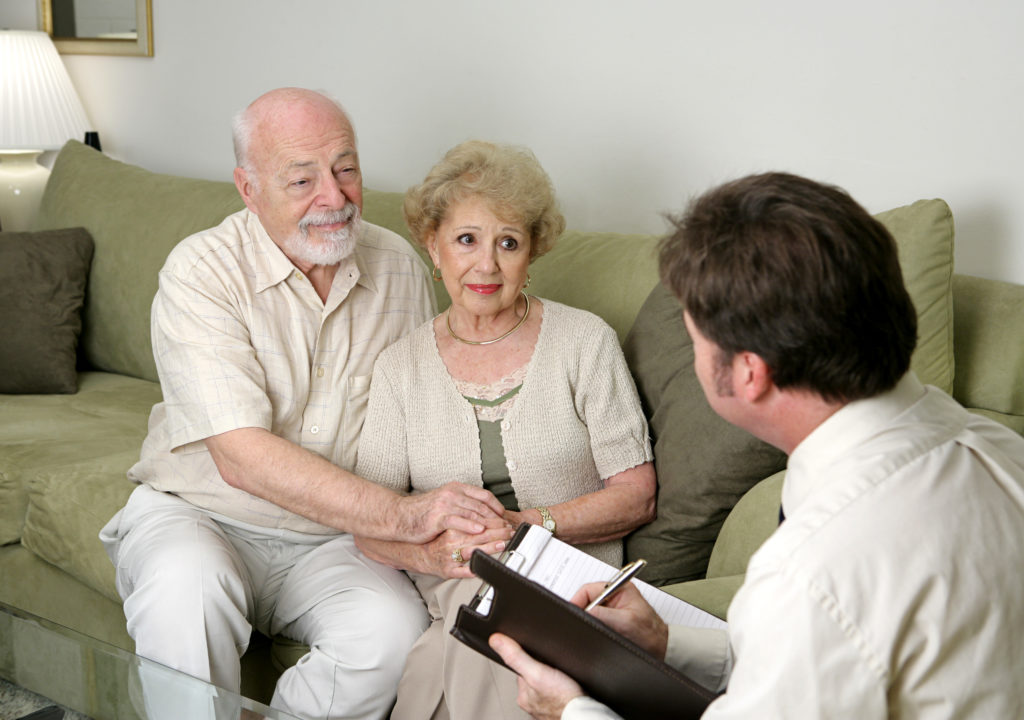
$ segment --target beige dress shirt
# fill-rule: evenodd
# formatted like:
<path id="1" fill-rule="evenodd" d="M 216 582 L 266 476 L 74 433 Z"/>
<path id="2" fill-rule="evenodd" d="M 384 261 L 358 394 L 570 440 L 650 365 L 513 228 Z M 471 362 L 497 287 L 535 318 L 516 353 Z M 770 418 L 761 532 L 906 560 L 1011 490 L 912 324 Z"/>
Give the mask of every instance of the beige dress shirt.
<path id="1" fill-rule="evenodd" d="M 365 222 L 356 250 L 338 269 L 326 302 L 321 301 L 310 281 L 288 260 L 250 211 L 244 210 L 227 217 L 221 225 L 186 238 L 171 252 L 161 272 L 152 311 L 152 339 L 164 400 L 153 408 L 140 461 L 128 472 L 131 479 L 177 495 L 202 508 L 253 525 L 318 534 L 337 532 L 224 483 L 203 441 L 210 436 L 245 427 L 263 428 L 350 470 L 354 467 L 374 363 L 380 351 L 435 314 L 435 303 L 422 261 L 404 238 Z"/>

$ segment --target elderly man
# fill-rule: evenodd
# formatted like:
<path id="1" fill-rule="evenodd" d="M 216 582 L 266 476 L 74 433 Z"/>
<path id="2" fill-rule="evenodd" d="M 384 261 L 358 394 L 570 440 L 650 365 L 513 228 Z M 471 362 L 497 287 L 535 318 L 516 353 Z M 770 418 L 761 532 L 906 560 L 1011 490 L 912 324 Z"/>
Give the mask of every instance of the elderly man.
<path id="1" fill-rule="evenodd" d="M 695 352 L 695 370 L 710 404 L 721 416 L 790 454 L 778 529 L 750 560 L 745 580 L 729 610 L 729 633 L 666 628 L 632 587 L 594 614 L 653 652 L 723 694 L 709 706 L 704 718 L 1024 718 L 1020 663 L 1024 644 L 1024 438 L 993 421 L 970 414 L 939 389 L 923 386 L 908 368 L 916 340 L 916 313 L 902 281 L 895 245 L 885 228 L 840 190 L 790 175 L 770 174 L 729 183 L 697 200 L 661 248 L 662 277 L 680 300 Z M 531 659 L 508 637 L 494 635 L 491 644 L 520 675 L 520 703 L 538 717 L 572 720 L 616 717 L 564 675 Z M 574 599 L 584 603 L 596 590 L 588 585 Z"/>
<path id="2" fill-rule="evenodd" d="M 247 207 L 216 227 L 184 239 L 167 258 L 153 305 L 153 344 L 165 400 L 153 409 L 141 459 L 128 473 L 140 486 L 100 534 L 115 565 L 129 630 L 139 654 L 231 690 L 240 688 L 240 662 L 253 628 L 308 644 L 311 651 L 280 677 L 272 705 L 307 718 L 381 718 L 392 704 L 406 653 L 428 622 L 416 590 L 402 573 L 367 559 L 357 550 L 350 533 L 394 540 L 429 540 L 448 528 L 477 532 L 503 509 L 490 493 L 457 483 L 428 494 L 402 497 L 352 475 L 374 360 L 382 349 L 431 316 L 434 305 L 422 262 L 402 238 L 361 220 L 362 180 L 353 126 L 334 101 L 308 90 L 288 88 L 269 92 L 252 103 L 235 121 L 236 185 Z"/>

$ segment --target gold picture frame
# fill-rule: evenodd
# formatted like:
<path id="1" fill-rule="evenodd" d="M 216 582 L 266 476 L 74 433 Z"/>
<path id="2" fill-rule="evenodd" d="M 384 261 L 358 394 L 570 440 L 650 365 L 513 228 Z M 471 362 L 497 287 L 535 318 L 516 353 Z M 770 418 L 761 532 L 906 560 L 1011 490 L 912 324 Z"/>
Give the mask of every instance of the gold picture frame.
<path id="1" fill-rule="evenodd" d="M 135 0 L 136 30 L 133 37 L 92 37 L 86 38 L 54 36 L 54 4 L 59 0 L 40 0 L 40 11 L 41 29 L 51 35 L 58 52 L 62 54 L 87 54 L 110 55 L 153 56 L 153 38 L 152 5 L 151 0 Z"/>

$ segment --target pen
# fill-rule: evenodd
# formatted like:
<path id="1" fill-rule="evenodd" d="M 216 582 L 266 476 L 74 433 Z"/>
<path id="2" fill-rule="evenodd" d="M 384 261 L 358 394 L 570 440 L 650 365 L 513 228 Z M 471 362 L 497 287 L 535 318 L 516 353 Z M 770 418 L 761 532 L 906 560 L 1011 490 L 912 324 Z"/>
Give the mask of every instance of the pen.
<path id="1" fill-rule="evenodd" d="M 605 585 L 604 589 L 586 606 L 585 610 L 589 611 L 605 602 L 635 576 L 646 564 L 646 560 L 642 559 L 638 559 L 625 566 L 610 580 Z"/>

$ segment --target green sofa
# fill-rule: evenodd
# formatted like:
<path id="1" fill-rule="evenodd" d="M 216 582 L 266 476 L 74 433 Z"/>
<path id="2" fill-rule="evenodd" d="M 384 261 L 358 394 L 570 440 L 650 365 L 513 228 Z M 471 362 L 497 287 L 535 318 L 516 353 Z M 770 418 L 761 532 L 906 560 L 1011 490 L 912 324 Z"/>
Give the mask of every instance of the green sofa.
<path id="1" fill-rule="evenodd" d="M 124 474 L 138 456 L 150 408 L 161 396 L 150 344 L 149 312 L 158 272 L 168 252 L 184 236 L 212 225 L 243 206 L 232 184 L 159 175 L 111 159 L 73 141 L 57 156 L 33 235 L 16 238 L 22 243 L 46 239 L 45 229 L 85 227 L 94 244 L 82 308 L 75 393 L 0 394 L 0 601 L 131 650 L 111 567 L 96 534 L 134 488 Z M 675 302 L 656 281 L 656 236 L 569 232 L 531 268 L 533 293 L 593 311 L 606 319 L 619 334 L 651 423 L 660 485 L 657 520 L 627 538 L 627 555 L 648 558 L 647 579 L 722 616 L 742 578 L 748 556 L 774 528 L 785 457 L 720 420 L 708 409 L 692 371 L 692 351 Z M 964 404 L 1024 431 L 1024 287 L 952 274 L 953 224 L 947 205 L 930 199 L 879 215 L 898 239 L 904 271 L 921 319 L 920 343 L 913 366 L 923 380 L 951 391 Z M 257 636 L 244 660 L 244 693 L 259 700 L 268 699 L 276 674 L 301 650 Z M 400 212 L 401 194 L 365 191 L 365 218 L 407 236 Z M 449 302 L 437 284 L 441 308 Z"/>

